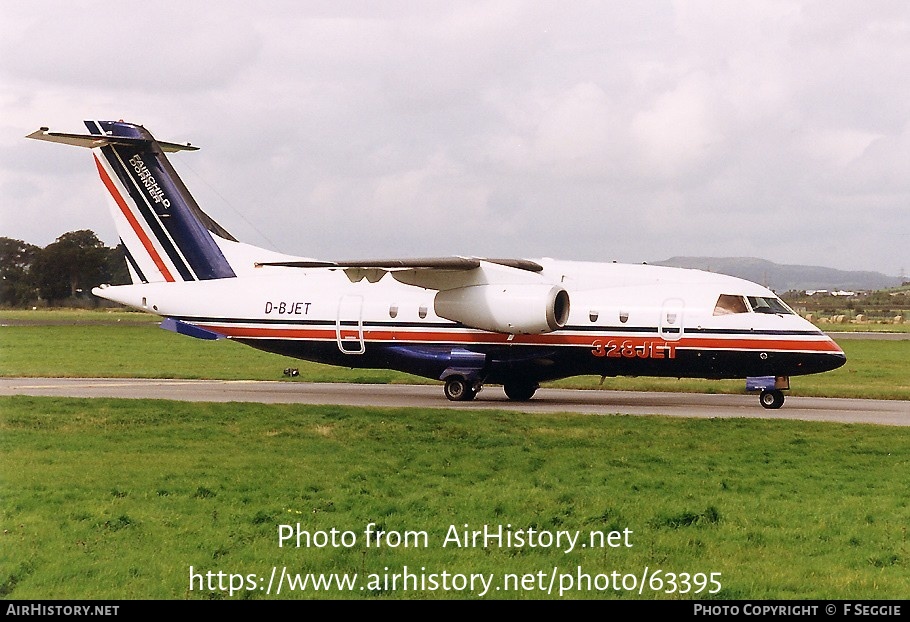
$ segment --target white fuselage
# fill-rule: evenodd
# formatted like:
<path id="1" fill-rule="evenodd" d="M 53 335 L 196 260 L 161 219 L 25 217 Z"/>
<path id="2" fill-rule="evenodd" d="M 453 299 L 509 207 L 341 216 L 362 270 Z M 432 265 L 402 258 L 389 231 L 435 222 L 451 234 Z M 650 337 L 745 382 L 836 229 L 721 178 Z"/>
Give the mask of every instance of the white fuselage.
<path id="1" fill-rule="evenodd" d="M 528 278 L 563 287 L 569 293 L 570 309 L 564 328 L 532 334 L 486 330 L 438 316 L 434 305 L 438 291 L 401 283 L 387 273 L 378 280 L 352 282 L 343 269 L 264 267 L 237 278 L 108 287 L 97 291 L 99 295 L 138 308 L 189 323 L 257 347 L 307 359 L 349 366 L 389 366 L 433 377 L 444 377 L 447 370 L 459 367 L 460 358 L 445 359 L 445 350 L 478 354 L 464 357 L 471 372 L 493 378 L 509 378 L 509 367 L 542 380 L 583 373 L 715 377 L 744 377 L 752 375 L 794 375 L 837 366 L 844 353 L 824 334 L 795 313 L 717 312 L 719 296 L 778 300 L 771 291 L 749 281 L 701 271 L 645 265 L 607 264 L 537 259 L 544 270 Z M 443 362 L 427 363 L 428 352 Z M 391 347 L 397 356 L 381 355 Z M 418 353 L 408 358 L 407 347 Z"/>

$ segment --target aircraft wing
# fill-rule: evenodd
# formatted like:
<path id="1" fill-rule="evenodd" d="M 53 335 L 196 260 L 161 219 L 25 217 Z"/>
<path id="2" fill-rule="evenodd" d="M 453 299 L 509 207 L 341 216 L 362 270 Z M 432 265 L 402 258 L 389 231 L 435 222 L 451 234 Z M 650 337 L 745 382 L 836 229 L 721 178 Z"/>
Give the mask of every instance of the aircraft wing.
<path id="1" fill-rule="evenodd" d="M 533 261 L 524 259 L 461 257 L 441 257 L 355 261 L 290 261 L 257 263 L 256 267 L 267 266 L 334 269 L 343 270 L 351 282 L 357 282 L 365 278 L 370 282 L 376 282 L 388 273 L 399 282 L 424 288 L 440 290 L 505 281 L 533 281 L 539 278 L 538 274 L 544 267 Z"/>
<path id="2" fill-rule="evenodd" d="M 338 262 L 300 260 L 256 263 L 256 267 L 271 266 L 337 270 L 343 270 L 351 283 L 366 279 L 373 284 L 389 273 L 397 282 L 436 291 L 434 309 L 438 316 L 473 328 L 509 334 L 539 334 L 563 328 L 568 320 L 570 304 L 568 292 L 559 284 L 551 282 L 542 274 L 544 267 L 533 261 L 522 259 L 496 259 L 473 257 L 445 257 L 422 259 L 403 259 Z"/>

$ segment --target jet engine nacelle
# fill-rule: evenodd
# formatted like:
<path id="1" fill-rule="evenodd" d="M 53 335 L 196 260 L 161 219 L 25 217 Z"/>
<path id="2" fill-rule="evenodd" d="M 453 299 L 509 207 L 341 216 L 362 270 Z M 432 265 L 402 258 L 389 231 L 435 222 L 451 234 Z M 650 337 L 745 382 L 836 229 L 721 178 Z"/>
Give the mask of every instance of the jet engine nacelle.
<path id="1" fill-rule="evenodd" d="M 461 323 L 468 327 L 497 332 L 513 334 L 537 334 L 550 332 L 564 327 L 568 320 L 570 304 L 568 292 L 559 285 L 539 284 L 493 284 L 470 286 L 440 291 L 436 295 L 434 305 L 435 312 L 440 317 Z"/>

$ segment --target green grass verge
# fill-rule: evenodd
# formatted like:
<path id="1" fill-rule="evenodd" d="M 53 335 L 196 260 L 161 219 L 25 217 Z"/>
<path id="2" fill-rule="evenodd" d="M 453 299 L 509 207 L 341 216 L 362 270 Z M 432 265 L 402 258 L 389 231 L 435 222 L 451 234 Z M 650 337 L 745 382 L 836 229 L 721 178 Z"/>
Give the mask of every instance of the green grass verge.
<path id="1" fill-rule="evenodd" d="M 19 309 L 0 309 L 0 324 L 23 325 L 68 325 L 133 323 L 155 325 L 162 319 L 158 316 L 148 313 L 127 310 L 118 308 L 92 310 L 65 308 L 44 308 L 31 310 Z"/>
<path id="2" fill-rule="evenodd" d="M 55 324 L 36 326 L 0 326 L 0 376 L 62 377 L 112 377 L 279 380 L 285 367 L 299 368 L 302 378 L 316 382 L 343 381 L 381 383 L 397 381 L 419 381 L 415 377 L 387 370 L 350 370 L 302 361 L 259 351 L 229 340 L 207 341 L 190 338 L 162 330 L 155 323 L 125 324 Z"/>
<path id="3" fill-rule="evenodd" d="M 720 573 L 718 594 L 668 593 L 669 583 L 656 590 L 572 589 L 565 598 L 690 599 L 905 599 L 910 581 L 910 544 L 907 533 L 910 439 L 901 428 L 750 419 L 687 420 L 658 417 L 605 417 L 240 404 L 197 404 L 142 400 L 16 398 L 0 398 L 0 471 L 2 475 L 0 597 L 11 599 L 120 599 L 229 598 L 227 590 L 190 588 L 189 571 L 261 576 L 265 586 L 274 566 L 292 573 L 356 573 L 363 586 L 372 572 L 480 573 L 493 576 L 488 598 L 547 598 L 536 573 L 576 573 L 641 575 L 645 568 L 665 573 Z M 631 530 L 630 548 L 579 548 L 567 553 L 554 547 L 442 547 L 450 524 L 573 532 Z M 475 598 L 479 590 L 390 589 L 381 582 L 368 589 L 282 592 L 281 598 Z M 278 524 L 300 524 L 302 529 L 352 531 L 357 538 L 352 547 L 278 547 Z M 372 521 L 387 531 L 427 532 L 426 546 L 366 548 L 363 529 Z M 509 574 L 533 576 L 534 590 L 498 591 Z M 268 598 L 264 591 L 240 589 L 232 598 Z"/>
<path id="4" fill-rule="evenodd" d="M 362 370 L 331 367 L 261 352 L 227 340 L 201 341 L 157 329 L 156 318 L 145 314 L 93 312 L 7 312 L 0 313 L 0 322 L 7 321 L 10 325 L 0 327 L 0 376 L 190 378 L 280 380 L 285 367 L 300 368 L 299 380 L 321 382 L 403 383 L 426 383 L 431 381 L 389 370 Z M 847 365 L 833 372 L 791 379 L 792 395 L 892 399 L 910 399 L 910 341 L 846 340 L 840 342 L 848 357 Z M 718 393 L 740 393 L 744 391 L 744 381 L 716 381 L 691 379 L 629 378 L 608 378 L 601 386 L 599 377 L 576 377 L 557 382 L 552 385 L 566 388 L 679 391 Z M 32 317 L 27 321 L 41 325 L 22 325 L 23 317 Z"/>

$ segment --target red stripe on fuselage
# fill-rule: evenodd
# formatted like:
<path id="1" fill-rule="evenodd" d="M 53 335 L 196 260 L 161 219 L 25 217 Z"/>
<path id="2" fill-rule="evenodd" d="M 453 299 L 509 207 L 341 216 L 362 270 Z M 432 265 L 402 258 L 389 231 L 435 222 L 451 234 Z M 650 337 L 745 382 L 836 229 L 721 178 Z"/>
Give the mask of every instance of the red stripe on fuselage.
<path id="1" fill-rule="evenodd" d="M 138 221 L 130 210 L 129 207 L 106 172 L 97 156 L 93 154 L 101 179 L 142 244 L 145 249 L 167 282 L 176 282 Z"/>
<path id="2" fill-rule="evenodd" d="M 582 335 L 553 333 L 542 335 L 518 335 L 511 339 L 508 334 L 464 331 L 394 331 L 363 328 L 363 339 L 368 342 L 437 344 L 442 345 L 449 343 L 488 345 L 526 345 L 596 347 L 595 340 L 602 346 L 611 341 L 617 345 L 641 346 L 652 343 L 672 345 L 679 349 L 728 350 L 755 350 L 825 352 L 842 354 L 842 350 L 831 339 L 791 339 L 771 338 L 765 339 L 733 337 L 728 339 L 696 337 L 684 337 L 676 341 L 666 341 L 655 335 L 651 338 L 610 334 L 596 335 L 588 334 Z M 318 340 L 335 341 L 337 336 L 335 327 L 300 329 L 296 328 L 248 327 L 201 324 L 206 328 L 230 337 L 260 339 Z M 356 327 L 342 327 L 342 336 L 359 334 Z"/>
<path id="3" fill-rule="evenodd" d="M 676 344 L 678 348 L 712 349 L 725 350 L 733 349 L 752 350 L 761 350 L 765 349 L 789 351 L 803 351 L 843 353 L 840 347 L 829 339 L 818 340 L 780 339 L 744 339 L 690 338 L 684 337 L 676 342 L 666 342 Z"/>

